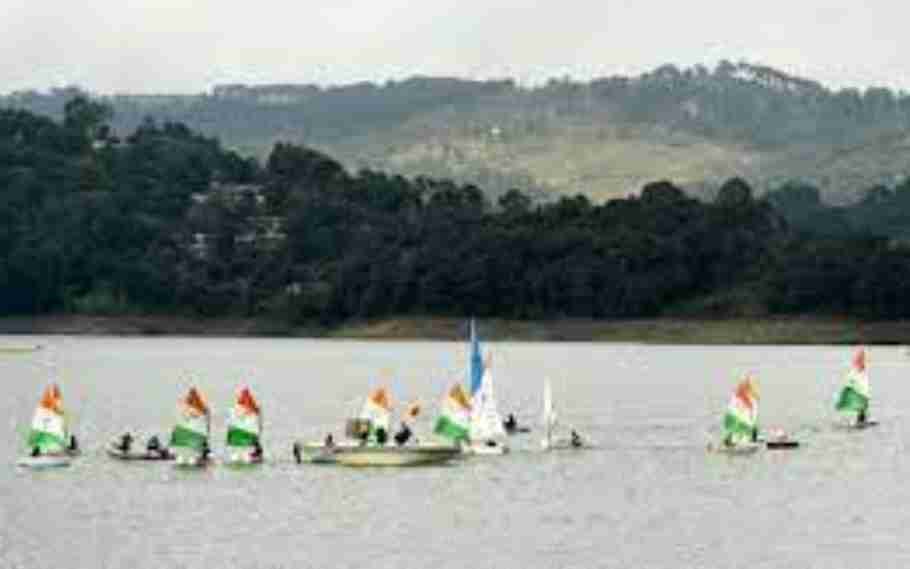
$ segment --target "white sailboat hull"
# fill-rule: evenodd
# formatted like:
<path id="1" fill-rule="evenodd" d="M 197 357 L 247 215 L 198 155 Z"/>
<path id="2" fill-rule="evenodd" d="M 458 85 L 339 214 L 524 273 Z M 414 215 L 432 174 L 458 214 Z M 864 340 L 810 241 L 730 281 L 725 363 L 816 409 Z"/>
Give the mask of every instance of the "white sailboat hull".
<path id="1" fill-rule="evenodd" d="M 315 464 L 335 464 L 356 467 L 378 466 L 383 467 L 389 466 L 393 467 L 438 464 L 451 460 L 459 454 L 459 450 L 456 446 L 426 444 L 418 445 L 394 446 L 363 445 L 355 443 L 343 443 L 326 446 L 321 443 L 308 443 L 301 446 L 303 460 Z"/>
<path id="2" fill-rule="evenodd" d="M 35 457 L 29 456 L 20 458 L 16 463 L 19 467 L 35 469 L 43 469 L 67 467 L 71 465 L 71 458 L 67 455 L 44 455 Z"/>

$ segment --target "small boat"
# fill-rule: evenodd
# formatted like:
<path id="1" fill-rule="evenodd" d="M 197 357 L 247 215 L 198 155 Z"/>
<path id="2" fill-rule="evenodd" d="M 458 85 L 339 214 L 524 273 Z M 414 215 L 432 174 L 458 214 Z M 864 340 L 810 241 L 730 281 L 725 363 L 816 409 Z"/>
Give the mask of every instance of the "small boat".
<path id="1" fill-rule="evenodd" d="M 724 435 L 720 444 L 709 444 L 708 449 L 713 452 L 738 455 L 743 454 L 752 454 L 765 446 L 758 441 L 757 423 L 759 394 L 757 384 L 751 376 L 747 376 L 744 380 L 739 383 L 727 407 L 723 420 L 722 426 Z"/>
<path id="2" fill-rule="evenodd" d="M 156 450 L 145 448 L 140 450 L 136 450 L 131 447 L 127 450 L 124 450 L 122 438 L 118 438 L 109 442 L 105 447 L 105 451 L 108 456 L 115 459 L 125 461 L 168 461 L 175 460 L 176 455 L 164 446 Z"/>
<path id="3" fill-rule="evenodd" d="M 787 450 L 801 447 L 799 441 L 791 439 L 782 429 L 773 429 L 769 434 L 768 438 L 763 441 L 765 444 L 767 449 L 774 450 Z"/>
<path id="4" fill-rule="evenodd" d="M 35 410 L 30 431 L 26 443 L 30 451 L 29 455 L 21 458 L 17 462 L 18 466 L 33 468 L 47 468 L 68 466 L 72 458 L 80 454 L 74 437 L 69 431 L 68 423 L 59 387 L 55 384 L 51 384 L 45 390 Z"/>
<path id="5" fill-rule="evenodd" d="M 261 444 L 262 420 L 260 407 L 249 389 L 245 387 L 239 392 L 236 402 L 231 411 L 228 427 L 227 440 L 227 464 L 246 465 L 259 464 L 263 462 L 263 456 Z"/>
<path id="6" fill-rule="evenodd" d="M 209 445 L 210 421 L 210 411 L 202 395 L 195 387 L 191 387 L 186 397 L 179 403 L 178 420 L 172 433 L 169 445 L 175 455 L 175 465 L 182 467 L 200 467 L 208 465 L 210 449 Z"/>
<path id="7" fill-rule="evenodd" d="M 444 463 L 460 454 L 460 449 L 456 445 L 427 443 L 389 442 L 388 429 L 392 407 L 387 389 L 381 387 L 373 391 L 367 398 L 358 416 L 348 421 L 346 427 L 347 440 L 337 444 L 330 435 L 323 443 L 294 443 L 294 454 L 298 461 L 318 464 L 333 464 L 356 467 L 389 467 L 418 466 Z M 419 408 L 412 405 L 407 415 L 412 418 L 419 412 Z"/>
<path id="8" fill-rule="evenodd" d="M 43 345 L 37 344 L 39 345 L 32 345 L 18 346 L 10 345 L 0 346 L 0 354 L 11 354 L 9 355 L 18 354 L 31 353 L 43 349 Z"/>
<path id="9" fill-rule="evenodd" d="M 879 423 L 867 419 L 871 399 L 867 366 L 867 353 L 864 347 L 860 347 L 855 354 L 848 372 L 845 384 L 839 392 L 835 405 L 836 410 L 851 418 L 849 428 L 860 430 L 877 425 Z"/>

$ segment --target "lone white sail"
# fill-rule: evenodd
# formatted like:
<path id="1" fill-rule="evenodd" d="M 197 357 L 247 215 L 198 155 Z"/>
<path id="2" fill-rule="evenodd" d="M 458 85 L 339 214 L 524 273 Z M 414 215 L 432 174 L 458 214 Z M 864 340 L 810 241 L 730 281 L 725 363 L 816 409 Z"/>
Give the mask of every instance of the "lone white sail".
<path id="1" fill-rule="evenodd" d="M 551 448 L 553 444 L 553 437 L 557 422 L 557 415 L 553 403 L 551 383 L 548 377 L 544 382 L 543 401 L 543 408 L 542 421 L 544 428 L 544 437 L 540 443 L 545 450 Z"/>

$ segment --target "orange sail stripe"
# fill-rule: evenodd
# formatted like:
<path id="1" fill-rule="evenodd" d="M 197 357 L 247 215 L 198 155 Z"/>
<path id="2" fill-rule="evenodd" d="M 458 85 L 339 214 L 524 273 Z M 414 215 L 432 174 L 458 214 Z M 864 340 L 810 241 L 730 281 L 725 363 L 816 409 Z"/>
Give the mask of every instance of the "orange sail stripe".
<path id="1" fill-rule="evenodd" d="M 750 409 L 754 407 L 753 399 L 757 398 L 757 393 L 752 379 L 748 378 L 740 383 L 737 387 L 735 393 L 736 398 L 740 400 L 744 405 Z"/>
<path id="2" fill-rule="evenodd" d="M 390 398 L 387 389 L 382 387 L 373 391 L 369 397 L 370 400 L 376 405 L 390 411 L 392 407 Z"/>
<path id="3" fill-rule="evenodd" d="M 62 399 L 60 391 L 56 384 L 50 384 L 45 390 L 40 401 L 39 405 L 57 413 L 62 413 Z"/>
<path id="4" fill-rule="evenodd" d="M 461 385 L 462 384 L 457 384 L 449 391 L 449 398 L 458 403 L 462 407 L 466 409 L 470 409 L 471 407 L 468 397 Z"/>
<path id="5" fill-rule="evenodd" d="M 853 366 L 857 371 L 862 372 L 866 371 L 866 350 L 860 347 L 854 357 Z"/>
<path id="6" fill-rule="evenodd" d="M 201 395 L 195 387 L 191 387 L 186 399 L 185 400 L 185 404 L 192 410 L 201 415 L 209 415 L 209 410 L 207 405 Z"/>
<path id="7" fill-rule="evenodd" d="M 260 409 L 249 388 L 243 388 L 239 394 L 237 404 L 251 414 L 260 414 Z"/>

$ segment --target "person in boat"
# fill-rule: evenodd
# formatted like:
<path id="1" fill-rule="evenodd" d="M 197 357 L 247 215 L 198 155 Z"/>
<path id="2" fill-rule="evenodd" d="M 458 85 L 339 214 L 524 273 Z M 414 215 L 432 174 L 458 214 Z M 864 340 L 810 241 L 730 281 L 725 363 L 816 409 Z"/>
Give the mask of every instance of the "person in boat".
<path id="1" fill-rule="evenodd" d="M 757 427 L 753 427 L 751 434 L 751 441 L 754 443 L 758 442 L 758 429 Z"/>
<path id="2" fill-rule="evenodd" d="M 385 445 L 388 439 L 388 435 L 385 428 L 381 427 L 378 427 L 375 432 L 376 434 L 376 442 L 381 446 Z"/>
<path id="3" fill-rule="evenodd" d="M 70 437 L 68 449 L 69 452 L 77 452 L 79 449 L 77 440 L 75 436 L 76 435 L 70 435 Z"/>
<path id="4" fill-rule="evenodd" d="M 578 432 L 573 429 L 571 432 L 571 438 L 570 443 L 573 448 L 579 448 L 583 446 L 583 442 L 581 437 Z"/>
<path id="5" fill-rule="evenodd" d="M 497 442 L 496 441 L 492 439 L 488 439 L 485 444 L 488 447 L 492 448 L 497 446 Z"/>
<path id="6" fill-rule="evenodd" d="M 162 447 L 159 439 L 156 435 L 151 436 L 147 442 L 146 447 L 147 452 L 152 454 L 156 454 L 160 456 L 164 456 L 166 454 L 166 450 Z"/>
<path id="7" fill-rule="evenodd" d="M 324 445 L 327 449 L 328 448 L 334 447 L 335 444 L 333 435 L 332 433 L 328 433 L 325 438 L 324 441 Z"/>
<path id="8" fill-rule="evenodd" d="M 866 411 L 867 410 L 863 409 L 858 412 L 857 419 L 856 418 L 857 425 L 863 425 L 867 422 L 866 415 Z"/>
<path id="9" fill-rule="evenodd" d="M 210 448 L 207 440 L 203 440 L 202 444 L 201 453 L 201 458 L 203 461 L 207 461 L 209 457 L 210 453 Z"/>
<path id="10" fill-rule="evenodd" d="M 408 442 L 412 436 L 412 432 L 409 426 L 404 422 L 402 421 L 400 430 L 395 434 L 394 439 L 398 446 L 402 446 Z"/>
<path id="11" fill-rule="evenodd" d="M 292 453 L 297 464 L 302 464 L 302 457 L 301 446 L 299 442 L 295 442 L 292 447 Z"/>
<path id="12" fill-rule="evenodd" d="M 132 444 L 133 438 L 129 432 L 126 432 L 121 435 L 117 448 L 124 453 L 129 453 Z"/>
<path id="13" fill-rule="evenodd" d="M 251 454 L 251 458 L 255 460 L 261 459 L 263 455 L 263 450 L 260 441 L 256 440 L 253 446 L 253 450 Z"/>
<path id="14" fill-rule="evenodd" d="M 517 421 L 514 414 L 510 413 L 507 418 L 503 423 L 504 429 L 508 432 L 513 432 L 517 430 Z"/>
<path id="15" fill-rule="evenodd" d="M 32 448 L 31 455 L 33 457 L 39 457 L 41 453 L 41 450 L 39 446 L 35 446 Z"/>

